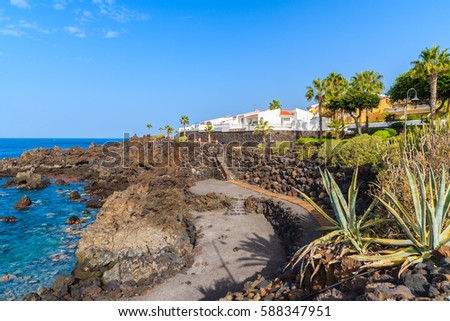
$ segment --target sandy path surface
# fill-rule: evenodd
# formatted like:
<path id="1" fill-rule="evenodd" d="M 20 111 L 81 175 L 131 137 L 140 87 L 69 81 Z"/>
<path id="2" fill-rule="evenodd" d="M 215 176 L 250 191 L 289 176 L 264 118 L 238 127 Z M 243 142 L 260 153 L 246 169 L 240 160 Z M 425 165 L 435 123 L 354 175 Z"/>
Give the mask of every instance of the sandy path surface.
<path id="1" fill-rule="evenodd" d="M 277 268 L 285 262 L 285 258 L 283 249 L 271 226 L 262 215 L 257 214 L 234 216 L 224 216 L 225 211 L 211 211 L 213 212 L 194 213 L 196 227 L 200 230 L 200 236 L 195 253 L 194 263 L 191 267 L 158 285 L 153 288 L 149 294 L 139 298 L 140 300 L 159 301 L 176 301 L 187 300 L 191 301 L 208 300 L 216 300 L 225 296 L 228 291 L 237 291 L 241 290 L 245 282 L 254 278 L 258 273 L 267 276 L 276 272 Z"/>
<path id="2" fill-rule="evenodd" d="M 226 296 L 228 291 L 234 292 L 242 290 L 244 283 L 255 278 L 259 274 L 267 277 L 275 273 L 286 261 L 284 251 L 279 239 L 275 234 L 273 228 L 263 215 L 254 214 L 230 216 L 224 215 L 226 210 L 218 210 L 201 213 L 193 213 L 194 223 L 199 231 L 200 236 L 194 254 L 194 261 L 193 265 L 169 279 L 165 280 L 151 289 L 148 294 L 134 299 L 145 301 L 185 301 L 216 300 Z M 227 182 L 212 180 L 198 182 L 190 191 L 202 195 L 212 192 L 223 194 L 233 197 L 246 198 L 250 196 L 263 197 L 261 194 Z M 305 231 L 312 231 L 304 234 L 305 242 L 316 236 L 316 232 L 312 232 L 318 224 L 305 209 L 299 206 L 282 201 L 303 219 L 305 220 Z"/>

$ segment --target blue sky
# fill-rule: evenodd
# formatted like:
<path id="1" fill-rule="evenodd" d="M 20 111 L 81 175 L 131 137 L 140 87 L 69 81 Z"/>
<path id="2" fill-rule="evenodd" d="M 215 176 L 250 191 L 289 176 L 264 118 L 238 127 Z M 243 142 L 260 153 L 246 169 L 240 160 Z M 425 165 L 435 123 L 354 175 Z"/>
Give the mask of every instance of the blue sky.
<path id="1" fill-rule="evenodd" d="M 193 122 L 215 117 L 240 113 L 256 108 L 265 109 L 273 98 L 280 100 L 285 108 L 306 107 L 309 103 L 304 100 L 305 88 L 314 79 L 335 71 L 349 77 L 359 70 L 372 69 L 383 74 L 388 88 L 397 75 L 409 69 L 411 60 L 415 60 L 423 48 L 438 44 L 445 48 L 450 47 L 450 29 L 448 25 L 449 1 L 411 1 L 239 0 L 155 0 L 142 1 L 100 0 L 0 0 L 0 137 L 120 137 L 125 132 L 144 134 L 147 122 L 153 123 L 153 132 L 166 123 L 178 128 L 180 115 L 187 114 Z M 431 9 L 430 15 L 422 13 Z"/>

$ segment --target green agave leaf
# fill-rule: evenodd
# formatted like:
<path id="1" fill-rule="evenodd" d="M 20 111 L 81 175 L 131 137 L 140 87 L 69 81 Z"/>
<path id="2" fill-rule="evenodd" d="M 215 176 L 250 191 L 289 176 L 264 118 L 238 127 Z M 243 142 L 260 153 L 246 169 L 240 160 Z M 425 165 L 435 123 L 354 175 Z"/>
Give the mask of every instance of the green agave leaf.
<path id="1" fill-rule="evenodd" d="M 289 265 L 296 266 L 311 250 L 314 246 L 318 246 L 324 242 L 328 241 L 334 237 L 340 236 L 339 235 L 343 232 L 340 230 L 336 231 L 334 231 L 323 236 L 315 240 L 306 246 L 303 250 L 296 253 L 289 264 Z"/>
<path id="2" fill-rule="evenodd" d="M 424 186 L 425 184 L 423 178 L 417 165 L 416 167 L 420 189 L 420 193 L 416 180 L 411 172 L 410 168 L 406 165 L 405 167 L 414 204 L 415 210 L 416 219 L 416 223 L 418 226 L 418 233 L 417 233 L 420 237 L 421 242 L 424 243 L 424 231 L 426 227 L 426 202 L 422 201 L 426 199 L 426 194 Z"/>
<path id="3" fill-rule="evenodd" d="M 314 207 L 314 209 L 318 211 L 318 213 L 324 217 L 326 219 L 332 224 L 339 227 L 340 226 L 338 222 L 332 218 L 318 205 L 308 196 L 304 193 L 296 189 L 295 188 L 296 191 L 300 193 L 300 194 L 310 205 Z"/>
<path id="4" fill-rule="evenodd" d="M 349 189 L 348 194 L 349 219 L 350 223 L 350 229 L 354 229 L 358 223 L 356 221 L 356 204 L 358 193 L 357 183 L 358 173 L 358 168 L 356 168 L 353 174 L 352 178 L 352 182 Z"/>
<path id="5" fill-rule="evenodd" d="M 420 232 L 417 224 L 413 218 L 410 215 L 408 211 L 404 206 L 393 194 L 388 191 L 384 191 L 384 193 L 393 204 L 400 212 L 402 216 L 398 215 L 402 222 L 404 222 L 407 227 L 412 229 L 412 232 L 414 232 L 416 236 L 420 236 Z M 380 198 L 376 197 L 387 209 L 392 207 L 386 202 Z M 405 218 L 406 222 L 402 219 Z M 394 212 L 397 213 L 397 211 Z"/>
<path id="6" fill-rule="evenodd" d="M 358 228 L 366 228 L 370 226 L 374 226 L 376 224 L 371 224 L 368 222 L 367 222 L 369 225 L 366 224 L 362 225 L 366 220 L 367 218 L 374 210 L 378 205 L 379 204 L 379 200 L 378 199 L 374 199 L 369 207 L 366 211 L 361 218 L 358 223 Z M 381 223 L 385 221 L 384 219 L 382 220 L 376 220 L 373 222 L 377 221 L 377 223 Z"/>
<path id="7" fill-rule="evenodd" d="M 418 242 L 413 234 L 410 230 L 408 226 L 394 208 L 393 208 L 386 202 L 377 196 L 379 200 L 392 215 L 396 218 L 397 222 L 408 237 L 418 248 L 422 248 L 420 242 Z"/>
<path id="8" fill-rule="evenodd" d="M 433 217 L 433 249 L 437 249 L 439 247 L 440 241 L 441 230 L 443 229 L 442 225 L 444 216 L 445 216 L 444 209 L 446 197 L 445 192 L 446 194 L 446 177 L 445 168 L 446 167 L 442 166 L 441 180 L 439 193 L 439 197 L 437 201 L 437 205 Z"/>
<path id="9" fill-rule="evenodd" d="M 449 233 L 441 235 L 441 241 L 439 245 L 439 247 L 444 246 L 448 246 L 450 241 L 450 233 Z"/>
<path id="10" fill-rule="evenodd" d="M 354 237 L 350 237 L 352 236 L 346 238 L 352 243 L 352 244 L 356 250 L 360 253 L 362 250 L 362 242 L 360 243 L 358 243 L 357 239 Z"/>
<path id="11" fill-rule="evenodd" d="M 412 256 L 419 256 L 423 254 L 414 247 L 407 247 L 409 248 L 402 249 L 397 251 L 392 254 L 386 255 L 381 255 L 377 256 L 373 255 L 353 255 L 352 258 L 359 261 L 390 261 L 394 260 L 403 259 Z"/>
<path id="12" fill-rule="evenodd" d="M 329 197 L 330 197 L 331 205 L 338 221 L 342 229 L 346 229 L 348 228 L 348 224 L 346 216 L 341 205 L 341 203 L 335 189 L 332 186 L 329 191 L 330 192 Z"/>
<path id="13" fill-rule="evenodd" d="M 389 239 L 378 238 L 363 238 L 363 241 L 367 242 L 376 243 L 382 245 L 401 246 L 412 246 L 416 245 L 410 240 Z"/>
<path id="14" fill-rule="evenodd" d="M 331 193 L 330 197 L 332 205 L 334 205 L 336 215 L 340 222 L 343 229 L 347 229 L 350 222 L 351 226 L 350 218 L 349 209 L 345 199 L 340 189 L 335 181 L 329 172 L 327 170 L 326 175 L 328 176 L 331 188 L 330 189 L 330 193 Z"/>
<path id="15" fill-rule="evenodd" d="M 334 231 L 336 230 L 341 228 L 337 226 L 322 226 L 315 229 L 318 231 Z"/>

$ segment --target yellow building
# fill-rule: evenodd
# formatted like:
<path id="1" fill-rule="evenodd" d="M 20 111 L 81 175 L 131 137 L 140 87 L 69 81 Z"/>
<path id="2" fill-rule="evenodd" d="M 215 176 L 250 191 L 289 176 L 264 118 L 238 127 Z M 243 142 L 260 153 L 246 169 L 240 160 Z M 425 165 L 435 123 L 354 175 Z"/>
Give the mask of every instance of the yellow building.
<path id="1" fill-rule="evenodd" d="M 377 108 L 369 110 L 369 123 L 378 122 L 383 122 L 386 120 L 386 116 L 390 114 L 394 116 L 396 120 L 404 119 L 404 112 L 405 102 L 396 103 L 394 106 L 387 95 L 380 95 L 380 102 Z M 423 104 L 417 105 L 409 105 L 407 111 L 407 115 L 427 116 L 430 112 L 430 108 L 429 105 Z M 318 111 L 318 105 L 316 104 L 307 108 L 308 111 L 316 115 Z M 354 119 L 348 114 L 344 112 L 344 121 L 347 123 L 353 123 Z M 325 109 L 323 113 L 324 117 L 332 117 L 332 112 Z M 366 110 L 362 110 L 361 123 L 365 122 L 366 118 Z"/>

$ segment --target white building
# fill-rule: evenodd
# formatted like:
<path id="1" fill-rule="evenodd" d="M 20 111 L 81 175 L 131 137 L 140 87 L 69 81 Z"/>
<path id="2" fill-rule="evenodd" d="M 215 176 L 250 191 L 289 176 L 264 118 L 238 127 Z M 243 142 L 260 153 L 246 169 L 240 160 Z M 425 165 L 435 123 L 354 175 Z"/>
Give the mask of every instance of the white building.
<path id="1" fill-rule="evenodd" d="M 214 129 L 215 132 L 248 131 L 254 131 L 259 121 L 268 121 L 270 126 L 272 126 L 274 131 L 315 131 L 319 130 L 319 119 L 310 112 L 296 108 L 291 110 L 279 110 L 281 109 L 272 110 L 256 111 L 238 115 L 207 120 L 195 125 L 188 126 L 186 131 L 204 131 L 207 125 L 211 125 Z M 329 118 L 323 118 L 323 127 L 324 131 L 328 128 Z"/>

